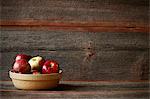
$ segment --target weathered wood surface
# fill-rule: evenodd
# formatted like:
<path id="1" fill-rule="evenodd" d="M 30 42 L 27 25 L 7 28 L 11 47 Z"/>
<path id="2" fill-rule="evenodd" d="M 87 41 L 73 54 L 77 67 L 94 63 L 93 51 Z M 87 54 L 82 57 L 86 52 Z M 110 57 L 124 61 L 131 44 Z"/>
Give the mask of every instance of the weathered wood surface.
<path id="1" fill-rule="evenodd" d="M 47 58 L 51 58 L 55 59 L 59 61 L 64 72 L 63 80 L 139 80 L 143 79 L 148 80 L 149 76 L 149 34 L 148 11 L 149 5 L 148 0 L 104 0 L 38 0 L 28 0 L 30 1 L 22 0 L 0 0 L 1 4 L 0 17 L 0 27 L 1 31 L 0 38 L 0 46 L 1 53 L 0 62 L 0 80 L 8 80 L 8 70 L 12 67 L 13 59 L 17 53 L 24 53 L 34 55 L 38 54 L 43 56 Z"/>
<path id="2" fill-rule="evenodd" d="M 103 33 L 81 32 L 77 32 L 43 31 L 14 31 L 2 30 L 1 33 L 1 80 L 8 80 L 8 72 L 12 66 L 14 57 L 18 53 L 24 53 L 29 54 L 34 56 L 37 55 L 41 55 L 47 58 L 54 59 L 59 61 L 61 67 L 64 71 L 63 76 L 63 80 L 138 80 L 145 79 L 145 80 L 149 78 L 149 68 L 148 63 L 149 59 L 148 54 L 148 33 Z"/>
<path id="3" fill-rule="evenodd" d="M 10 0 L 4 1 L 6 0 L 1 0 L 1 19 L 7 20 L 16 19 L 46 19 L 52 21 L 62 21 L 60 22 L 67 21 L 79 21 L 77 22 L 92 21 L 94 22 L 99 21 L 120 21 L 133 22 L 148 23 L 148 9 L 149 3 L 148 5 L 148 0 L 131 0 L 133 1 L 128 0 L 124 1 L 120 0 L 104 0 L 106 1 L 100 0 L 82 0 L 84 1 L 76 0 L 50 0 L 32 0 L 28 1 L 24 0 Z"/>
<path id="4" fill-rule="evenodd" d="M 131 0 L 133 1 L 128 0 L 124 1 L 120 0 L 81 0 L 83 1 L 77 0 L 44 0 L 45 1 L 37 0 L 32 0 L 28 1 L 24 0 L 1 0 L 1 26 L 5 27 L 14 28 L 23 28 L 35 30 L 53 30 L 57 29 L 61 30 L 78 31 L 90 31 L 103 32 L 101 31 L 108 32 L 148 32 L 148 4 L 149 4 L 148 0 Z"/>
<path id="5" fill-rule="evenodd" d="M 68 99 L 72 98 L 75 99 L 75 98 L 82 99 L 84 98 L 89 99 L 111 99 L 149 99 L 149 93 L 150 95 L 149 88 L 149 82 L 104 82 L 100 81 L 96 82 L 80 82 L 62 81 L 58 87 L 53 89 L 47 90 L 40 90 L 36 91 L 26 90 L 20 90 L 16 89 L 10 81 L 1 81 L 0 84 L 0 97 L 3 99 L 28 99 L 26 98 L 30 99 L 34 98 L 39 99 L 57 99 L 55 98 Z"/>
<path id="6" fill-rule="evenodd" d="M 78 50 L 101 50 L 105 51 L 108 50 L 112 51 L 123 50 L 127 50 L 131 51 L 138 50 L 146 50 L 150 47 L 148 46 L 149 34 L 147 33 L 128 33 L 104 32 L 74 32 L 54 31 L 34 31 L 26 30 L 20 31 L 14 30 L 1 30 L 1 45 L 2 43 L 1 50 L 2 52 L 9 51 L 17 51 L 22 50 L 27 51 L 32 50 L 33 52 L 33 49 L 44 50 L 68 50 L 72 51 L 73 50 L 77 51 Z"/>

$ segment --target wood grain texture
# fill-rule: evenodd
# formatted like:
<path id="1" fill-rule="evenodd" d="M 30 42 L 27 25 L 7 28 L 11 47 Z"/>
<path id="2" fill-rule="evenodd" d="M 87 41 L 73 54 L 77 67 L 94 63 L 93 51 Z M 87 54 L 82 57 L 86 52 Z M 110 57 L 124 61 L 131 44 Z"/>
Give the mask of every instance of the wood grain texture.
<path id="1" fill-rule="evenodd" d="M 3 30 L 1 33 L 1 80 L 8 80 L 8 72 L 12 66 L 14 57 L 18 53 L 24 53 L 29 54 L 34 56 L 37 55 L 41 55 L 47 58 L 54 59 L 59 61 L 61 67 L 64 71 L 63 78 L 65 80 L 139 80 L 143 79 L 148 80 L 149 71 L 148 62 L 148 34 L 142 33 L 103 33 L 81 32 L 70 32 L 48 31 L 22 31 Z"/>
<path id="2" fill-rule="evenodd" d="M 148 99 L 149 97 L 149 91 L 148 87 L 149 83 L 147 82 L 108 82 L 70 82 L 63 81 L 57 88 L 48 90 L 30 91 L 22 90 L 18 90 L 15 88 L 14 87 L 10 81 L 8 82 L 0 82 L 0 90 L 1 98 L 6 99 L 24 99 L 28 98 L 45 99 L 50 98 L 48 99 L 62 98 L 60 99 L 67 98 L 72 99 L 76 98 L 81 99 L 85 98 L 88 99 L 100 99 L 98 98 L 105 99 L 111 98 L 120 99 L 130 99 L 128 98 L 137 99 L 137 98 L 144 99 Z"/>
<path id="3" fill-rule="evenodd" d="M 85 21 L 95 21 L 93 22 L 100 21 L 121 21 L 134 22 L 138 22 L 149 23 L 147 22 L 148 18 L 148 0 L 136 0 L 128 1 L 130 0 L 125 1 L 119 0 L 104 0 L 106 1 L 100 0 L 82 0 L 84 1 L 76 0 L 56 0 L 58 1 L 52 0 L 38 0 L 40 1 L 32 0 L 28 1 L 24 0 L 15 0 L 11 1 L 11 0 L 6 1 L 2 0 L 1 2 L 2 8 L 1 13 L 1 19 L 49 19 L 52 21 L 58 21 L 56 20 L 63 21 L 76 21 L 80 22 Z"/>
<path id="4" fill-rule="evenodd" d="M 33 0 L 28 1 L 22 0 L 16 0 L 12 1 L 2 1 L 1 6 L 2 4 L 1 10 L 1 26 L 4 28 L 9 28 L 14 29 L 12 28 L 23 29 L 21 28 L 36 30 L 57 30 L 78 31 L 103 32 L 148 32 L 149 25 L 148 24 L 148 0 L 139 0 L 125 1 L 127 2 L 120 0 L 104 0 L 106 1 L 100 0 L 88 0 L 84 1 L 74 0 L 56 0 L 58 1 L 52 0 L 45 0 L 41 2 L 40 0 L 39 1 Z"/>
<path id="5" fill-rule="evenodd" d="M 149 80 L 149 35 L 148 6 L 149 8 L 148 0 L 125 0 L 127 1 L 119 0 L 82 0 L 84 1 L 76 0 L 37 0 L 32 0 L 28 1 L 22 0 L 1 0 L 0 21 L 1 28 L 0 41 L 0 46 L 1 54 L 0 60 L 1 80 L 8 80 L 8 71 L 12 65 L 12 61 L 17 53 L 24 53 L 28 54 L 35 55 L 39 54 L 47 58 L 51 58 L 55 59 L 59 61 L 64 71 L 64 80 L 143 80 Z"/>
<path id="6" fill-rule="evenodd" d="M 1 51 L 17 51 L 22 50 L 26 51 L 33 50 L 47 50 L 45 51 L 51 50 L 55 51 L 56 50 L 83 50 L 88 50 L 92 51 L 97 50 L 104 50 L 102 51 L 113 50 L 115 51 L 120 50 L 142 50 L 148 50 L 149 46 L 148 45 L 148 38 L 149 34 L 145 33 L 128 33 L 104 32 L 74 32 L 54 31 L 35 31 L 25 30 L 21 31 L 13 30 L 1 30 Z"/>

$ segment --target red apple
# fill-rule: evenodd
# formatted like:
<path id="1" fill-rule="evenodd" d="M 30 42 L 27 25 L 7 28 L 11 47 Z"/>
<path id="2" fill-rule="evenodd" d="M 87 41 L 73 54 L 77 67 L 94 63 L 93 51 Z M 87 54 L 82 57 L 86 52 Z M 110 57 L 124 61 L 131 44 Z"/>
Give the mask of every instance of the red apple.
<path id="1" fill-rule="evenodd" d="M 33 70 L 32 73 L 33 74 L 42 74 L 37 70 Z"/>
<path id="2" fill-rule="evenodd" d="M 28 62 L 28 61 L 24 59 L 22 59 L 15 61 L 15 62 L 13 66 L 13 70 L 16 72 L 24 74 L 29 73 L 30 73 L 31 69 L 31 67 Z"/>
<path id="3" fill-rule="evenodd" d="M 47 60 L 44 64 L 42 68 L 42 74 L 47 74 L 54 73 L 58 73 L 59 69 L 59 65 L 56 61 L 52 60 Z"/>
<path id="4" fill-rule="evenodd" d="M 32 56 L 24 54 L 17 54 L 15 59 L 16 61 L 22 59 L 24 59 L 28 61 L 31 57 L 32 59 Z"/>

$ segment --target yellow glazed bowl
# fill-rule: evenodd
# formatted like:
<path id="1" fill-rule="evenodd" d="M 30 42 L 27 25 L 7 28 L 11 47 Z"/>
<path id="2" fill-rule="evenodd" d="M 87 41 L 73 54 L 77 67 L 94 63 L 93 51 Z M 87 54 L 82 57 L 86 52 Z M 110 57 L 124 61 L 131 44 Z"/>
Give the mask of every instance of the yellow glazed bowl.
<path id="1" fill-rule="evenodd" d="M 13 83 L 16 88 L 21 89 L 33 90 L 42 89 L 48 89 L 52 88 L 57 87 L 57 84 L 58 86 L 60 80 L 62 76 L 62 70 L 60 70 L 59 73 L 43 74 L 22 74 L 16 73 L 9 71 L 9 75 L 12 80 Z"/>

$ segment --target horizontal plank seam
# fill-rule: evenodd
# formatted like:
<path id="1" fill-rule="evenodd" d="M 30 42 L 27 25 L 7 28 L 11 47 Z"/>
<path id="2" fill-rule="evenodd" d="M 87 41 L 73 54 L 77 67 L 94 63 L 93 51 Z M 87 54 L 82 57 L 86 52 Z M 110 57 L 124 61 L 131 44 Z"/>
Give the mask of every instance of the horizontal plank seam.
<path id="1" fill-rule="evenodd" d="M 140 92 L 141 94 L 141 92 L 145 93 L 149 93 L 149 91 L 147 90 L 120 90 L 122 91 L 118 90 L 120 91 L 77 91 L 79 92 L 75 91 L 66 91 L 68 92 L 64 91 L 39 91 L 41 92 L 35 91 L 30 91 L 30 94 L 70 94 L 68 95 L 73 94 L 90 94 L 88 95 L 95 94 L 105 94 L 110 95 L 121 94 L 125 94 L 126 93 L 127 94 L 132 93 L 136 93 Z M 20 90 L 8 90 L 0 89 L 0 92 L 22 92 L 22 91 Z M 25 92 L 27 91 L 23 91 L 23 92 Z"/>
<path id="2" fill-rule="evenodd" d="M 141 24 L 134 22 L 52 22 L 37 20 L 39 21 L 35 20 L 37 21 L 33 20 L 16 20 L 12 21 L 10 20 L 6 21 L 0 20 L 0 26 L 47 26 L 62 27 L 120 27 L 133 28 L 137 27 L 140 28 L 149 27 L 148 24 Z"/>
<path id="3" fill-rule="evenodd" d="M 142 83 L 140 82 L 145 83 L 150 83 L 150 81 L 148 80 L 111 80 L 109 81 L 105 80 L 107 81 L 101 80 L 63 80 L 63 82 L 92 82 L 103 83 L 101 82 L 106 83 Z M 11 82 L 11 80 L 0 80 L 0 82 Z"/>
<path id="4" fill-rule="evenodd" d="M 150 49 L 148 48 L 140 48 L 134 49 L 136 48 L 132 49 L 122 49 L 124 48 L 120 49 L 115 48 L 113 49 L 94 49 L 94 51 L 102 51 L 100 52 L 114 51 L 114 52 L 117 51 L 115 52 L 122 51 L 134 51 L 132 52 L 137 51 L 147 51 Z M 24 49 L 24 51 L 34 51 L 32 50 L 36 51 L 49 52 L 55 52 L 60 51 L 58 52 L 65 51 L 72 51 L 70 52 L 75 51 L 78 52 L 76 51 L 81 51 L 86 52 L 82 49 L 57 49 L 53 50 L 52 48 L 52 50 L 44 49 L 37 49 L 39 50 L 35 49 Z M 7 52 L 15 52 L 22 51 L 22 49 L 16 49 L 18 50 L 10 48 L 6 49 L 1 48 L 0 52 L 2 53 Z"/>

